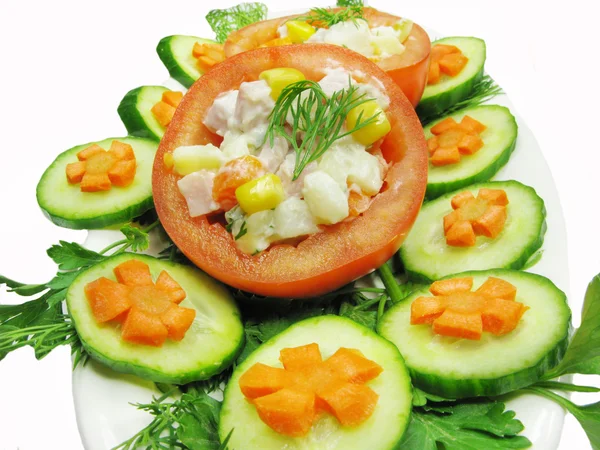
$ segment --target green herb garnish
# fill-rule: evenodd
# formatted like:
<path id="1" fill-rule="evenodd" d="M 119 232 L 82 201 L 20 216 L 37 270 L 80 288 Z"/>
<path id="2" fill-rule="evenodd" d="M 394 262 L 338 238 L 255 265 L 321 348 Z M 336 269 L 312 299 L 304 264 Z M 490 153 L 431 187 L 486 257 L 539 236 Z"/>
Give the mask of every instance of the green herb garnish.
<path id="1" fill-rule="evenodd" d="M 245 220 L 243 220 L 239 230 L 237 234 L 235 235 L 234 240 L 237 240 L 241 238 L 247 234 L 247 224 Z"/>
<path id="2" fill-rule="evenodd" d="M 319 28 L 329 28 L 338 23 L 350 21 L 357 25 L 357 20 L 364 20 L 362 2 L 347 2 L 350 3 L 355 3 L 337 11 L 330 8 L 312 8 L 307 15 L 295 18 L 294 20 L 303 21 Z"/>
<path id="3" fill-rule="evenodd" d="M 293 180 L 297 179 L 300 174 L 309 163 L 318 159 L 338 140 L 355 132 L 376 121 L 379 113 L 367 118 L 362 117 L 362 112 L 359 116 L 355 126 L 350 130 L 344 130 L 345 118 L 352 109 L 374 99 L 367 98 L 365 94 L 357 95 L 358 88 L 352 84 L 350 78 L 350 84 L 348 88 L 334 92 L 332 96 L 328 97 L 317 82 L 306 80 L 293 83 L 284 88 L 278 98 L 269 118 L 270 120 L 265 139 L 269 139 L 272 146 L 277 135 L 286 139 L 293 148 L 296 154 L 296 160 L 293 176 Z M 292 116 L 291 133 L 287 122 L 288 114 Z"/>
<path id="4" fill-rule="evenodd" d="M 364 4 L 363 0 L 337 0 L 337 3 L 336 3 L 338 7 L 343 7 L 360 6 L 360 7 L 364 6 Z"/>
<path id="5" fill-rule="evenodd" d="M 33 300 L 17 305 L 0 305 L 0 360 L 9 353 L 26 345 L 34 348 L 36 358 L 41 359 L 57 347 L 63 345 L 71 345 L 75 366 L 87 358 L 73 324 L 68 315 L 63 314 L 62 307 L 68 288 L 81 272 L 112 255 L 120 254 L 130 249 L 135 252 L 147 249 L 149 245 L 148 232 L 160 224 L 157 221 L 143 229 L 136 228 L 129 224 L 120 228 L 125 238 L 112 244 L 99 252 L 89 250 L 76 243 L 61 241 L 47 250 L 48 256 L 57 264 L 59 271 L 49 282 L 40 284 L 26 284 L 15 281 L 0 275 L 0 285 L 6 285 L 10 292 L 27 297 L 42 294 Z"/>
<path id="6" fill-rule="evenodd" d="M 402 450 L 436 450 L 442 448 L 450 450 L 468 450 L 519 449 L 531 446 L 531 442 L 526 438 L 518 435 L 524 428 L 523 424 L 516 419 L 514 411 L 505 411 L 504 403 L 493 401 L 470 401 L 459 403 L 439 403 L 434 406 L 426 405 L 422 407 L 415 407 L 411 417 L 411 421 L 401 444 Z"/>
<path id="7" fill-rule="evenodd" d="M 492 98 L 503 93 L 502 88 L 496 84 L 494 80 L 489 75 L 485 75 L 474 87 L 469 97 L 461 101 L 456 103 L 451 107 L 440 113 L 427 116 L 425 115 L 419 115 L 419 118 L 423 126 L 462 109 L 479 105 Z"/>
<path id="8" fill-rule="evenodd" d="M 244 3 L 225 9 L 218 9 L 212 10 L 206 15 L 206 19 L 213 31 L 215 32 L 217 41 L 223 43 L 231 32 L 237 30 L 253 23 L 261 21 L 266 19 L 268 10 L 266 4 L 256 2 Z"/>
<path id="9" fill-rule="evenodd" d="M 155 416 L 151 423 L 128 440 L 117 446 L 112 450 L 133 450 L 138 448 L 157 449 L 173 449 L 177 448 L 205 450 L 225 450 L 233 429 L 222 444 L 219 439 L 218 426 L 221 403 L 201 391 L 190 390 L 178 399 L 168 402 L 171 392 L 167 393 L 147 404 L 134 404 L 138 409 L 146 411 Z"/>

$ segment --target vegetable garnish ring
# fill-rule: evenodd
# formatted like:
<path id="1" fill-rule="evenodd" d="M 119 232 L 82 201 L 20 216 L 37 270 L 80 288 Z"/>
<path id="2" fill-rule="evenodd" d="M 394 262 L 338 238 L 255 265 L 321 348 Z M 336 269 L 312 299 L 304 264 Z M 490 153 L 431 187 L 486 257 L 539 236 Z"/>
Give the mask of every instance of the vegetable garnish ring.
<path id="1" fill-rule="evenodd" d="M 410 103 L 393 80 L 367 58 L 341 47 L 324 44 L 302 44 L 282 47 L 264 48 L 236 55 L 216 66 L 193 85 L 182 101 L 157 151 L 153 171 L 153 192 L 157 213 L 167 233 L 188 258 L 208 274 L 234 287 L 262 295 L 281 297 L 310 297 L 331 291 L 369 272 L 387 261 L 398 249 L 412 225 L 421 206 L 427 182 L 427 148 L 421 125 Z M 340 66 L 351 72 L 358 81 L 380 83 L 390 100 L 390 106 L 386 113 L 393 127 L 381 145 L 383 156 L 390 165 L 382 191 L 374 199 L 369 209 L 353 221 L 337 224 L 309 237 L 295 247 L 290 245 L 276 245 L 254 257 L 241 253 L 236 247 L 232 237 L 221 224 L 204 216 L 192 218 L 176 184 L 178 177 L 163 166 L 164 155 L 183 145 L 219 144 L 221 139 L 201 124 L 206 112 L 220 93 L 238 88 L 241 82 L 257 80 L 260 73 L 268 68 L 291 67 L 300 70 L 308 79 L 319 80 L 326 74 L 326 69 Z"/>

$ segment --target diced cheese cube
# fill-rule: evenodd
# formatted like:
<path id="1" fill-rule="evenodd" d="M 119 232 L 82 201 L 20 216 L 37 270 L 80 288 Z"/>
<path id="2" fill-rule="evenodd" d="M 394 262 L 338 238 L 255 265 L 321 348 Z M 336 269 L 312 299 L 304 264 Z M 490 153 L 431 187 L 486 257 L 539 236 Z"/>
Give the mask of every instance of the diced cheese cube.
<path id="1" fill-rule="evenodd" d="M 318 170 L 305 177 L 304 181 L 303 196 L 312 214 L 316 219 L 317 223 L 326 224 L 334 224 L 340 222 L 348 216 L 349 212 L 347 194 L 333 178 L 324 171 Z"/>
<path id="2" fill-rule="evenodd" d="M 229 131 L 225 133 L 224 138 L 221 144 L 220 149 L 225 159 L 225 162 L 246 156 L 251 154 L 251 147 L 246 136 L 235 131 Z"/>
<path id="3" fill-rule="evenodd" d="M 306 202 L 298 197 L 290 197 L 275 208 L 274 213 L 274 220 L 275 232 L 278 239 L 286 239 L 315 233 L 319 231 L 314 218 Z"/>
<path id="4" fill-rule="evenodd" d="M 185 176 L 177 182 L 179 190 L 186 200 L 188 207 L 190 216 L 195 217 L 204 215 L 221 208 L 213 199 L 212 195 L 215 173 L 206 170 L 202 170 Z"/>
<path id="5" fill-rule="evenodd" d="M 262 251 L 269 247 L 271 239 L 275 232 L 274 221 L 274 211 L 270 210 L 266 210 L 246 216 L 243 222 L 237 221 L 232 229 L 233 237 L 238 236 L 243 225 L 247 231 L 235 241 L 238 248 L 245 253 L 252 254 Z"/>
<path id="6" fill-rule="evenodd" d="M 208 111 L 203 123 L 206 126 L 220 136 L 224 136 L 229 128 L 229 121 L 233 118 L 236 107 L 238 96 L 238 90 L 233 90 L 221 94 L 216 98 L 213 104 Z"/>
<path id="7" fill-rule="evenodd" d="M 223 154 L 218 148 L 211 144 L 205 145 L 182 146 L 175 149 L 173 155 L 174 171 L 180 175 L 184 176 L 202 170 L 218 170 L 225 161 Z"/>

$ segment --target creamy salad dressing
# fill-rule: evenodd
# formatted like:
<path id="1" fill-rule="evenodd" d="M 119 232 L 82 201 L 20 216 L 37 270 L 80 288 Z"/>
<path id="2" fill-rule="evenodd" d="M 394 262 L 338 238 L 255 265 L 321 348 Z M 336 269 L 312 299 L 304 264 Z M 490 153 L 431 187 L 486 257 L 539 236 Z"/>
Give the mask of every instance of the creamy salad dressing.
<path id="1" fill-rule="evenodd" d="M 224 138 L 219 148 L 209 145 L 180 147 L 173 152 L 175 172 L 185 176 L 178 181 L 178 186 L 187 203 L 190 215 L 194 217 L 225 209 L 212 198 L 215 177 L 231 169 L 225 163 L 248 155 L 258 158 L 265 172 L 278 176 L 286 196 L 275 208 L 247 214 L 238 205 L 224 214 L 239 250 L 252 255 L 266 249 L 272 244 L 320 232 L 319 225 L 331 225 L 348 219 L 350 214 L 348 199 L 350 191 L 372 196 L 379 193 L 388 166 L 382 157 L 369 153 L 366 147 L 358 142 L 350 135 L 338 140 L 319 159 L 308 164 L 295 181 L 293 175 L 296 164 L 296 155 L 288 141 L 282 137 L 275 137 L 272 143 L 265 138 L 269 122 L 269 116 L 275 105 L 270 87 L 265 80 L 241 83 L 239 90 L 232 90 L 219 95 L 209 109 L 203 122 L 207 127 Z M 351 74 L 340 68 L 329 70 L 319 84 L 328 96 L 351 85 L 358 87 L 358 93 L 376 100 L 384 110 L 389 107 L 389 98 L 373 83 L 359 83 L 352 79 Z"/>

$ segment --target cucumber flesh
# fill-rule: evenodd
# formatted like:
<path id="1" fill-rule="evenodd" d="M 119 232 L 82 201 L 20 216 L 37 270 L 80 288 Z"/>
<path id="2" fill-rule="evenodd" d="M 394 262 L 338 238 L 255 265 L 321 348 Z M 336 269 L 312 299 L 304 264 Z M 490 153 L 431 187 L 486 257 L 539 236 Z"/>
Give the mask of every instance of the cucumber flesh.
<path id="1" fill-rule="evenodd" d="M 43 174 L 36 190 L 38 204 L 50 220 L 59 226 L 75 229 L 98 229 L 130 221 L 153 207 L 151 178 L 154 158 L 158 144 L 155 140 L 133 137 L 111 138 L 74 147 L 60 154 Z M 79 184 L 69 184 L 65 173 L 67 164 L 78 161 L 77 153 L 95 143 L 105 149 L 109 149 L 113 139 L 133 146 L 137 165 L 134 181 L 127 187 L 112 187 L 109 191 L 95 192 L 81 192 Z"/>
<path id="2" fill-rule="evenodd" d="M 430 282 L 454 273 L 470 270 L 481 270 L 499 268 L 521 269 L 527 261 L 543 244 L 543 238 L 546 228 L 544 202 L 532 188 L 515 181 L 500 181 L 472 185 L 467 188 L 449 193 L 424 204 L 410 232 L 400 250 L 400 255 L 407 273 L 412 280 Z M 507 206 L 507 218 L 503 231 L 494 239 L 478 236 L 476 245 L 472 247 L 453 247 L 446 244 L 443 226 L 443 217 L 452 211 L 451 198 L 458 193 L 467 190 L 476 196 L 480 188 L 504 189 L 510 202 Z"/>
<path id="3" fill-rule="evenodd" d="M 454 77 L 443 75 L 439 83 L 432 85 L 427 85 L 420 102 L 417 106 L 416 111 L 419 117 L 426 117 L 440 114 L 458 102 L 463 100 L 469 97 L 475 85 L 480 81 L 483 76 L 485 60 L 486 60 L 486 46 L 484 41 L 480 39 L 472 37 L 448 37 L 433 42 L 432 46 L 438 44 L 453 45 L 459 48 L 464 55 L 468 58 L 468 62 L 459 74 Z"/>
<path id="4" fill-rule="evenodd" d="M 169 72 L 170 76 L 187 88 L 189 88 L 203 73 L 198 68 L 196 59 L 192 56 L 192 51 L 195 43 L 216 43 L 215 41 L 192 36 L 176 35 L 163 38 L 159 43 L 157 47 L 157 52 L 161 60 Z"/>
<path id="5" fill-rule="evenodd" d="M 226 388 L 220 417 L 219 434 L 222 441 L 233 428 L 229 448 L 245 449 L 278 450 L 282 449 L 293 450 L 375 449 L 380 450 L 397 449 L 410 417 L 412 394 L 411 382 L 400 354 L 392 344 L 356 322 L 337 316 L 321 316 L 299 322 L 261 346 L 236 368 Z M 381 365 L 384 371 L 367 385 L 380 395 L 373 416 L 358 427 L 342 428 L 334 417 L 329 414 L 323 414 L 317 419 L 307 436 L 294 438 L 279 434 L 262 422 L 252 404 L 245 399 L 239 387 L 239 377 L 257 362 L 281 368 L 279 353 L 282 348 L 302 346 L 311 343 L 318 343 L 324 359 L 330 356 L 342 346 L 360 350 L 365 356 Z"/>
<path id="6" fill-rule="evenodd" d="M 244 341 L 244 334 L 239 311 L 228 290 L 223 286 L 197 269 L 143 255 L 125 253 L 106 260 L 90 268 L 78 276 L 69 288 L 67 295 L 67 306 L 85 350 L 95 359 L 116 371 L 133 374 L 157 382 L 182 384 L 211 377 L 230 366 L 241 349 Z M 100 324 L 95 320 L 84 292 L 85 285 L 101 277 L 114 280 L 113 268 L 130 259 L 141 260 L 149 266 L 154 281 L 162 270 L 166 270 L 183 288 L 187 295 L 181 306 L 196 309 L 196 318 L 183 339 L 177 342 L 168 339 L 161 347 L 134 344 L 122 341 L 120 328 L 110 323 Z"/>
<path id="7" fill-rule="evenodd" d="M 566 301 L 566 296 L 550 280 L 535 274 L 511 270 L 497 269 L 498 270 L 466 272 L 454 276 L 474 276 L 474 291 L 490 276 L 504 279 L 517 287 L 517 301 L 529 306 L 515 330 L 503 336 L 495 336 L 485 331 L 480 341 L 455 338 L 433 334 L 431 325 L 410 325 L 411 303 L 419 297 L 431 295 L 428 286 L 414 292 L 385 313 L 378 325 L 378 332 L 397 346 L 405 359 L 415 386 L 428 392 L 447 398 L 458 398 L 500 395 L 532 384 L 560 361 L 567 347 L 571 313 Z"/>
<path id="8" fill-rule="evenodd" d="M 159 141 L 164 134 L 165 129 L 157 120 L 154 116 L 151 110 L 155 104 L 161 101 L 163 93 L 170 90 L 162 86 L 142 86 L 128 92 L 120 103 L 117 111 L 128 132 L 128 135 L 153 139 Z"/>
<path id="9" fill-rule="evenodd" d="M 461 110 L 448 116 L 459 122 L 466 114 L 488 127 L 479 135 L 485 144 L 479 151 L 472 155 L 461 155 L 460 163 L 436 167 L 429 164 L 428 182 L 426 194 L 426 199 L 433 199 L 443 194 L 475 183 L 487 181 L 495 175 L 501 167 L 507 163 L 515 147 L 518 133 L 518 127 L 515 119 L 508 108 L 496 105 L 482 105 Z M 425 126 L 426 139 L 431 137 L 431 128 L 444 118 Z"/>

